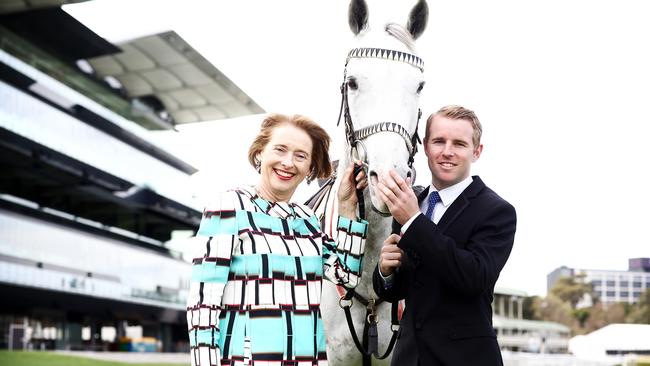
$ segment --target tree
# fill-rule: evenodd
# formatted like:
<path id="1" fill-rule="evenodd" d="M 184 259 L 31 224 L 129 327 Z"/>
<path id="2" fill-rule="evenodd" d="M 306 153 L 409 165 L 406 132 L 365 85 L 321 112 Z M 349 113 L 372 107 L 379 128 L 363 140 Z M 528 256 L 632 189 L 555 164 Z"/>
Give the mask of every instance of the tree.
<path id="1" fill-rule="evenodd" d="M 576 304 L 583 298 L 586 293 L 591 295 L 592 289 L 590 284 L 584 282 L 581 277 L 561 277 L 556 283 L 550 291 L 550 293 L 562 300 L 570 304 L 571 308 L 575 308 Z"/>
<path id="2" fill-rule="evenodd" d="M 645 293 L 642 293 L 636 306 L 631 310 L 627 320 L 632 323 L 650 324 L 650 289 L 646 289 Z"/>
<path id="3" fill-rule="evenodd" d="M 626 305 L 622 303 L 610 303 L 605 306 L 603 303 L 599 303 L 590 308 L 591 314 L 584 324 L 584 331 L 589 332 L 599 329 L 609 324 L 618 323 L 625 323 L 627 314 L 626 309 Z"/>
<path id="4" fill-rule="evenodd" d="M 585 324 L 587 320 L 590 316 L 591 314 L 591 310 L 586 308 L 580 308 L 582 309 L 577 309 L 573 310 L 573 315 L 578 321 L 580 327 L 583 328 L 585 327 Z"/>
<path id="5" fill-rule="evenodd" d="M 650 289 L 646 290 L 640 297 L 638 303 L 633 305 L 624 303 L 611 303 L 605 304 L 598 301 L 592 294 L 591 286 L 578 278 L 563 277 L 556 284 L 545 298 L 535 296 L 524 299 L 524 312 L 526 319 L 543 320 L 557 322 L 570 327 L 574 335 L 587 333 L 596 330 L 613 323 L 637 323 L 650 324 Z M 576 304 L 586 295 L 592 295 L 592 300 L 596 300 L 592 306 L 576 308 Z"/>
<path id="6" fill-rule="evenodd" d="M 557 322 L 571 327 L 575 322 L 570 304 L 552 294 L 548 294 L 545 299 L 537 297 L 532 300 L 531 308 L 534 314 L 533 319 L 537 319 Z"/>

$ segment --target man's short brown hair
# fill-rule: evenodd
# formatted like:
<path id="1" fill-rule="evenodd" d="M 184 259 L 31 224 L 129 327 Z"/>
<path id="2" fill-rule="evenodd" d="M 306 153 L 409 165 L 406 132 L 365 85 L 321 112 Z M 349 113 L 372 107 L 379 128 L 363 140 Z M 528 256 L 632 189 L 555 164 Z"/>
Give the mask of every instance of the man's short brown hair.
<path id="1" fill-rule="evenodd" d="M 425 140 L 427 140 L 429 135 L 429 129 L 433 119 L 436 116 L 440 116 L 455 120 L 465 120 L 471 123 L 473 130 L 473 143 L 475 147 L 478 147 L 480 143 L 482 134 L 482 126 L 477 116 L 473 111 L 458 105 L 449 105 L 443 107 L 433 114 L 427 119 L 425 134 Z"/>

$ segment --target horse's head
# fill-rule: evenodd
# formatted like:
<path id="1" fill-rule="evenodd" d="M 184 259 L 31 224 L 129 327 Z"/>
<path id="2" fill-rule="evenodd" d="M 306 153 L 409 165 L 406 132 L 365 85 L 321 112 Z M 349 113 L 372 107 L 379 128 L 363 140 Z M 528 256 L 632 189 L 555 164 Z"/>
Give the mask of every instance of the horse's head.
<path id="1" fill-rule="evenodd" d="M 425 28 L 428 16 L 428 8 L 425 0 L 420 0 L 411 11 L 406 27 L 394 23 L 380 24 L 378 29 L 372 29 L 368 24 L 369 14 L 365 0 L 352 0 L 349 9 L 349 24 L 358 42 L 358 46 L 349 52 L 342 88 L 343 98 L 342 108 L 345 113 L 348 156 L 358 157 L 367 164 L 367 172 L 370 176 L 369 189 L 373 208 L 381 213 L 389 214 L 388 208 L 375 191 L 379 175 L 393 168 L 405 179 L 408 175 L 415 179 L 412 167 L 412 161 L 417 145 L 417 126 L 421 114 L 418 103 L 419 95 L 424 85 L 423 64 L 420 58 L 415 54 L 414 40 L 421 35 Z"/>

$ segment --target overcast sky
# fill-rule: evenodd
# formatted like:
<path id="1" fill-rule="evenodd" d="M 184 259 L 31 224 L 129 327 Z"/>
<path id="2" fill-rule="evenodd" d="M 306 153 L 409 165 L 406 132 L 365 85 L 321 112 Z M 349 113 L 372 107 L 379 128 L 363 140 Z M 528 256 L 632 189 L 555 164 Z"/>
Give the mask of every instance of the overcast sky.
<path id="1" fill-rule="evenodd" d="M 561 264 L 576 268 L 626 270 L 628 257 L 650 257 L 650 241 L 647 229 L 650 224 L 650 201 L 648 152 L 650 88 L 650 27 L 646 2 L 623 0 L 429 1 L 430 17 L 427 29 L 416 45 L 425 63 L 426 86 L 420 101 L 425 117 L 445 104 L 460 104 L 476 111 L 484 126 L 484 152 L 472 171 L 517 208 L 518 227 L 513 251 L 497 285 L 523 290 L 531 294 L 546 294 L 546 274 Z M 64 8 L 109 41 L 117 42 L 173 29 L 266 110 L 290 114 L 299 113 L 314 117 L 338 139 L 344 132 L 336 127 L 344 59 L 353 39 L 346 19 L 347 1 L 266 0 L 226 1 L 96 0 Z M 218 188 L 245 182 L 255 183 L 256 176 L 246 162 L 246 148 L 259 125 L 260 116 L 179 127 L 180 133 L 155 134 L 154 139 L 199 168 L 204 176 L 221 177 L 211 183 Z M 426 156 L 417 156 L 418 183 L 426 185 Z M 370 17 L 376 16 L 395 0 L 370 3 Z M 407 10 L 383 11 L 405 24 Z"/>

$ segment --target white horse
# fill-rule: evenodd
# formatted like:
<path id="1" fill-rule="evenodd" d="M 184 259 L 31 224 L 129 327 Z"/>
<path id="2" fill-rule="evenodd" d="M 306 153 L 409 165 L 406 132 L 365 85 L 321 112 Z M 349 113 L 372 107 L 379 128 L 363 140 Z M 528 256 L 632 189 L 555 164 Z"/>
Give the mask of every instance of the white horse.
<path id="1" fill-rule="evenodd" d="M 366 220 L 370 223 L 366 242 L 362 281 L 354 291 L 373 305 L 377 298 L 372 285 L 372 274 L 377 263 L 382 243 L 390 235 L 392 219 L 386 205 L 375 192 L 378 176 L 393 168 L 404 178 L 410 176 L 415 180 L 412 162 L 417 144 L 417 128 L 421 114 L 418 105 L 419 94 L 424 84 L 423 63 L 415 53 L 414 41 L 425 30 L 429 8 L 424 0 L 419 0 L 410 12 L 406 27 L 393 23 L 381 24 L 375 29 L 369 26 L 369 13 L 365 0 L 352 0 L 349 7 L 349 24 L 358 44 L 348 55 L 342 88 L 342 110 L 346 124 L 346 141 L 344 154 L 340 162 L 337 176 L 342 176 L 342 170 L 349 165 L 352 157 L 363 159 L 370 186 L 364 191 Z M 350 300 L 340 300 L 339 288 L 326 281 L 323 286 L 321 308 L 328 338 L 328 354 L 329 364 L 335 366 L 369 364 L 369 356 L 364 361 L 361 352 L 357 348 L 348 328 L 345 314 L 340 305 L 350 305 Z M 391 303 L 381 303 L 374 309 L 365 306 L 355 297 L 350 308 L 352 321 L 362 343 L 365 322 L 377 318 L 378 350 L 380 355 L 386 351 L 396 326 L 391 324 Z M 331 236 L 335 235 L 336 222 L 332 226 L 332 219 L 337 217 L 335 197 L 337 181 L 316 207 L 316 212 L 324 216 L 324 230 Z M 372 359 L 372 365 L 388 365 L 391 359 L 387 358 L 383 360 Z M 367 311 L 373 311 L 375 315 L 368 317 Z"/>

